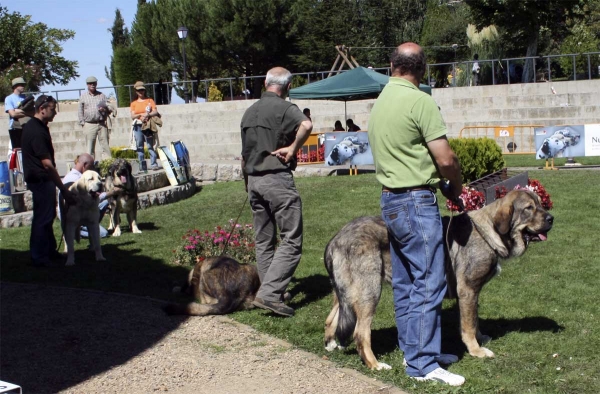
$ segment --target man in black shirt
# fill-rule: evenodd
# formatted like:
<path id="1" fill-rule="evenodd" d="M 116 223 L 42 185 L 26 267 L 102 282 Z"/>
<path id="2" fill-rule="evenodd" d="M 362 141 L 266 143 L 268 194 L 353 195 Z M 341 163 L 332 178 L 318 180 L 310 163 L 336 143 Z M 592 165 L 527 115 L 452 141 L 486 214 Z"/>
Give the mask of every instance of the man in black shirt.
<path id="1" fill-rule="evenodd" d="M 285 291 L 301 258 L 302 246 L 302 203 L 294 182 L 292 171 L 296 166 L 296 155 L 308 138 L 312 130 L 312 122 L 300 111 L 298 107 L 285 99 L 291 86 L 292 75 L 287 69 L 276 67 L 268 71 L 265 83 L 266 90 L 259 101 L 255 103 L 245 112 L 241 124 L 242 150 L 242 169 L 253 215 L 257 264 L 261 286 L 253 303 L 257 307 L 270 310 L 284 316 L 292 316 L 295 310 L 283 303 Z M 281 242 L 277 248 L 277 229 L 279 229 Z"/>
<path id="2" fill-rule="evenodd" d="M 33 201 L 33 219 L 31 227 L 30 250 L 33 266 L 48 266 L 51 259 L 63 257 L 56 250 L 57 246 L 52 227 L 56 212 L 56 187 L 58 187 L 68 204 L 73 204 L 75 200 L 74 196 L 65 188 L 56 170 L 53 145 L 48 126 L 56 114 L 56 102 L 51 96 L 41 95 L 35 100 L 35 116 L 23 126 L 22 145 L 22 151 L 25 181 L 32 193 Z"/>

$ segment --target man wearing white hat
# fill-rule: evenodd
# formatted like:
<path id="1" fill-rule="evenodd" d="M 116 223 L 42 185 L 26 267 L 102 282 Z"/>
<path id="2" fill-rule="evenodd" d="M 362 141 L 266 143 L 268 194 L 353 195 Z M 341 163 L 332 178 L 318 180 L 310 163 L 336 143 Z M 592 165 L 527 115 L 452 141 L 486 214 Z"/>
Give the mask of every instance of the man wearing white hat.
<path id="1" fill-rule="evenodd" d="M 10 163 L 10 157 L 13 148 L 20 148 L 21 146 L 22 127 L 19 120 L 27 116 L 24 110 L 20 108 L 22 101 L 26 99 L 26 95 L 23 94 L 26 84 L 25 80 L 21 77 L 12 79 L 12 85 L 13 93 L 5 98 L 5 112 L 9 114 L 9 136 L 10 136 L 8 149 L 9 161 Z"/>
<path id="2" fill-rule="evenodd" d="M 97 90 L 97 80 L 95 76 L 91 76 L 86 79 L 87 91 L 80 96 L 78 108 L 78 116 L 79 124 L 82 126 L 87 148 L 86 151 L 96 159 L 95 153 L 96 139 L 98 139 L 104 155 L 106 158 L 110 158 L 111 154 L 109 146 L 109 138 L 107 124 L 107 117 L 116 109 L 108 104 L 106 96 Z"/>

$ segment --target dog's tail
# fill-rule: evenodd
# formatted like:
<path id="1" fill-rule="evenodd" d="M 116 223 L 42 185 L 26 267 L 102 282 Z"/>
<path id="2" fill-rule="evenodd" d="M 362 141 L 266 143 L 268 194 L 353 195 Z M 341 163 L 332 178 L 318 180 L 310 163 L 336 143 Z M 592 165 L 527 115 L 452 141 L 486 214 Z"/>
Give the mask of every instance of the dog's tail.
<path id="1" fill-rule="evenodd" d="M 335 267 L 340 267 L 343 262 L 334 263 L 334 259 L 340 256 L 335 256 L 333 252 L 335 248 L 331 245 L 332 241 L 327 246 L 325 251 L 324 258 L 325 265 L 330 277 L 331 283 L 339 302 L 338 321 L 336 332 L 336 336 L 342 346 L 347 346 L 353 339 L 353 334 L 356 326 L 357 318 L 354 310 L 348 297 L 346 286 L 342 285 L 337 281 Z"/>
<path id="2" fill-rule="evenodd" d="M 181 315 L 198 316 L 217 315 L 221 315 L 229 313 L 236 309 L 231 303 L 225 304 L 227 303 L 207 304 L 202 304 L 195 302 L 184 304 L 179 304 L 173 303 L 167 304 L 164 308 L 165 312 L 170 315 Z"/>

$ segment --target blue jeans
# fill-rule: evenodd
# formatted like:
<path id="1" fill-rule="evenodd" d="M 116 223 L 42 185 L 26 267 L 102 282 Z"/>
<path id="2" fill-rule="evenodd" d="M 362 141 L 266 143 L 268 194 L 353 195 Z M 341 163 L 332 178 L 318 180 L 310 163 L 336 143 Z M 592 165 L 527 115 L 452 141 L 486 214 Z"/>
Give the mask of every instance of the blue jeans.
<path id="1" fill-rule="evenodd" d="M 108 200 L 105 199 L 99 203 L 99 222 L 101 222 L 107 210 L 108 206 Z M 83 238 L 88 238 L 89 234 L 86 226 L 81 226 L 80 232 L 80 236 Z M 99 228 L 100 232 L 99 233 L 101 238 L 107 237 L 109 231 L 100 225 Z"/>
<path id="2" fill-rule="evenodd" d="M 56 186 L 51 180 L 39 183 L 28 183 L 28 189 L 32 192 L 33 206 L 33 218 L 31 227 L 30 248 L 30 252 L 33 263 L 48 263 L 53 251 L 56 251 L 57 245 L 53 230 L 53 224 L 56 214 Z"/>
<path id="3" fill-rule="evenodd" d="M 434 358 L 441 353 L 441 306 L 446 290 L 443 241 L 443 230 L 435 193 L 428 190 L 418 190 L 410 192 L 397 194 L 389 192 L 382 192 L 380 204 L 389 235 L 392 266 L 392 282 L 399 346 L 403 352 L 408 365 L 406 371 L 409 376 L 423 376 L 439 367 Z"/>
<path id="4" fill-rule="evenodd" d="M 154 143 L 154 138 L 152 130 L 142 130 L 140 125 L 135 125 L 134 128 L 134 136 L 136 144 L 136 149 L 138 157 L 140 163 L 145 160 L 144 155 L 144 142 L 148 145 L 148 149 L 150 156 L 151 163 L 151 167 L 157 166 L 157 154 L 153 147 Z"/>

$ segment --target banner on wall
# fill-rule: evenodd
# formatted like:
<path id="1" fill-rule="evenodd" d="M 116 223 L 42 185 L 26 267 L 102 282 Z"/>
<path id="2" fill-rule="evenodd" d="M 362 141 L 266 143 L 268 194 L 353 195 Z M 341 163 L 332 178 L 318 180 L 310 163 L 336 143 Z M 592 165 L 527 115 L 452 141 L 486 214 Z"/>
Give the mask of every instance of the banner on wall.
<path id="1" fill-rule="evenodd" d="M 368 132 L 333 132 L 331 133 L 325 133 L 324 149 L 325 161 L 326 165 L 330 166 L 347 165 L 365 165 L 374 164 L 370 146 L 368 140 Z"/>
<path id="2" fill-rule="evenodd" d="M 536 159 L 546 159 L 566 157 L 600 156 L 600 124 L 583 125 L 553 126 L 534 128 L 536 151 Z"/>

